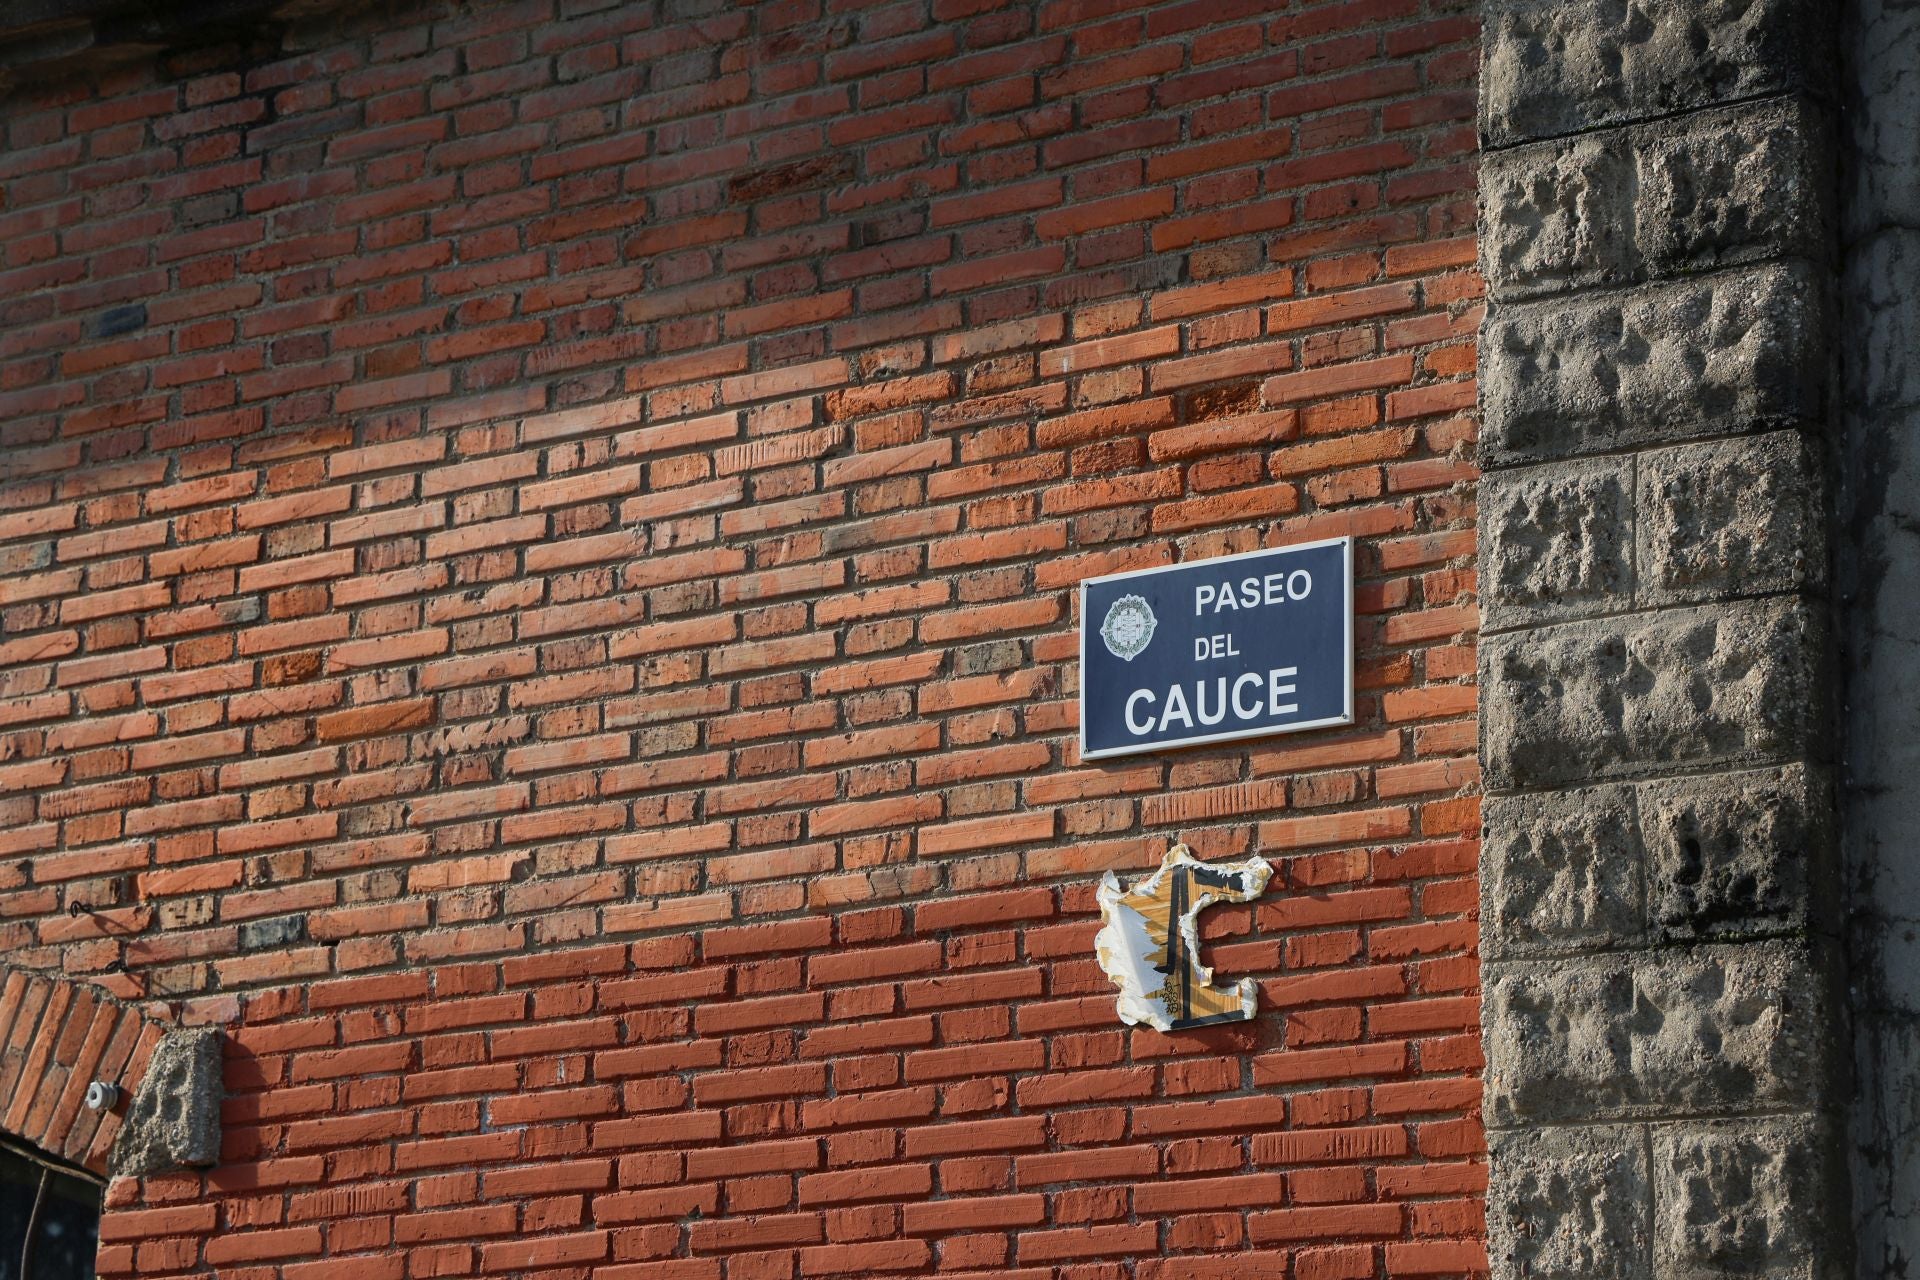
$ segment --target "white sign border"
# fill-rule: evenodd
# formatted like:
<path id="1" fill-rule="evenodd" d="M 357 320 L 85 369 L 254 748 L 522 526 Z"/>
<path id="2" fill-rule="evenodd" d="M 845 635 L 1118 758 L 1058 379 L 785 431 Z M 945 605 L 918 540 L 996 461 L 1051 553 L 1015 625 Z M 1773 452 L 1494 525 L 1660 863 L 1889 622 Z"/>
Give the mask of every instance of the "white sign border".
<path id="1" fill-rule="evenodd" d="M 1284 735 L 1319 728 L 1355 723 L 1355 691 L 1354 624 L 1356 609 L 1354 578 L 1354 539 L 1352 534 L 1309 542 L 1266 547 L 1245 552 L 1163 565 L 1082 579 L 1079 585 L 1079 675 L 1077 701 L 1080 759 L 1086 761 L 1152 753 L 1193 746 Z M 1312 550 L 1336 545 L 1342 548 L 1345 604 L 1343 620 L 1345 658 L 1344 707 L 1340 716 L 1281 726 L 1267 726 L 1088 751 L 1086 714 L 1088 625 L 1087 598 L 1091 586 L 1209 565 L 1243 561 L 1284 552 Z"/>

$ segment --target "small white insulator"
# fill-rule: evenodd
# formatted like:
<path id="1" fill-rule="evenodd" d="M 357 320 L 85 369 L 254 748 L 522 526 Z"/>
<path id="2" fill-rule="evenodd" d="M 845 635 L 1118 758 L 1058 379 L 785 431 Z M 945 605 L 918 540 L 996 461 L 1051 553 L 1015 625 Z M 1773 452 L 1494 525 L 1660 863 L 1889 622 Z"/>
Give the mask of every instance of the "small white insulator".
<path id="1" fill-rule="evenodd" d="M 90 1084 L 85 1097 L 85 1105 L 89 1110 L 97 1112 L 110 1111 L 118 1102 L 120 1091 L 119 1086 L 103 1081 L 95 1081 Z"/>

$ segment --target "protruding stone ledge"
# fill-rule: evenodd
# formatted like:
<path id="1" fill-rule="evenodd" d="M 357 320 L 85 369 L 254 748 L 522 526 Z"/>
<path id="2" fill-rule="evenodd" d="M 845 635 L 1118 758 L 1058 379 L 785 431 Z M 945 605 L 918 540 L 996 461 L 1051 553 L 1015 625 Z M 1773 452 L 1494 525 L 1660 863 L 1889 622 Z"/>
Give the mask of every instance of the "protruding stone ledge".
<path id="1" fill-rule="evenodd" d="M 1490 468 L 1821 420 L 1827 396 L 1824 288 L 1804 263 L 1732 271 L 1624 293 L 1526 303 L 1495 309 L 1483 329 L 1481 348 L 1482 461 Z"/>
<path id="2" fill-rule="evenodd" d="M 1811 1110 L 1834 1105 L 1836 1045 L 1826 1014 L 1838 997 L 1833 981 L 1836 959 L 1828 945 L 1781 940 L 1538 962 L 1494 962 L 1485 970 L 1486 1119 L 1490 1129 L 1796 1109 Z"/>
<path id="3" fill-rule="evenodd" d="M 1830 125 L 1804 98 L 1793 97 L 1495 152 L 1482 162 L 1482 268 L 1495 299 L 1512 300 L 1583 287 L 1614 286 L 1779 257 L 1823 258 L 1831 229 Z"/>
<path id="4" fill-rule="evenodd" d="M 1711 765 L 1742 766 L 1807 757 L 1823 744 L 1824 689 L 1817 656 L 1824 651 L 1824 630 L 1808 606 L 1793 598 L 1641 614 L 1490 637 L 1481 646 L 1483 770 L 1490 791 L 1559 786 L 1594 779 L 1688 771 Z"/>
<path id="5" fill-rule="evenodd" d="M 221 1138 L 221 1105 L 225 1095 L 219 1033 L 211 1028 L 171 1030 L 155 1049 L 139 1087 L 127 1111 L 111 1156 L 110 1171 L 119 1176 L 141 1175 L 174 1168 L 212 1165 L 218 1161 Z"/>
<path id="6" fill-rule="evenodd" d="M 1812 933 L 1838 936 L 1830 788 L 1826 770 L 1797 764 L 1785 768 L 1486 798 L 1482 877 L 1483 951 L 1488 960 L 1557 956 L 1678 941 L 1751 939 Z"/>
<path id="7" fill-rule="evenodd" d="M 1480 128 L 1484 146 L 1491 149 L 1806 87 L 1824 87 L 1833 47 L 1831 7 L 1822 0 L 1759 0 L 1742 6 L 1719 0 L 1667 0 L 1657 5 L 1569 3 L 1565 0 L 1491 0 L 1485 13 L 1480 91 Z"/>

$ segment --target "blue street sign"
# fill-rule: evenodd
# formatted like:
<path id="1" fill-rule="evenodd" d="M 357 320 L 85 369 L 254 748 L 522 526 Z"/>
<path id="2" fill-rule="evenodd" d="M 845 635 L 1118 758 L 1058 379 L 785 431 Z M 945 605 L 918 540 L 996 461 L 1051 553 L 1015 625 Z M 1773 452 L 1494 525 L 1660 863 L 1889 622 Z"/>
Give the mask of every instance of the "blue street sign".
<path id="1" fill-rule="evenodd" d="M 1340 538 L 1088 579 L 1081 584 L 1080 687 L 1081 757 L 1092 759 L 1353 723 L 1353 629 L 1352 538 Z"/>

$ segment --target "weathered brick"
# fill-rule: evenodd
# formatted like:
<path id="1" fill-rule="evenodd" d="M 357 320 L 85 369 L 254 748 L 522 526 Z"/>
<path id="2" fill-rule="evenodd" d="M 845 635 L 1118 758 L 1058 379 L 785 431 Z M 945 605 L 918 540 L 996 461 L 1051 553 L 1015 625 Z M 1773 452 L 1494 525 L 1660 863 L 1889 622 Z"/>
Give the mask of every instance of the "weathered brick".
<path id="1" fill-rule="evenodd" d="M 1132 1265 L 1148 1276 L 1340 1279 L 1475 1268 L 1474 823 L 1472 324 L 1471 16 L 1362 5 L 1256 15 L 1230 4 L 870 7 L 797 23 L 768 5 L 697 15 L 630 7 L 455 4 L 427 16 L 383 12 L 155 91 L 143 57 L 103 80 L 24 81 L 5 107 L 5 458 L 0 460 L 0 730 L 0 1090 L 29 1138 L 104 1171 L 121 1121 L 85 1111 L 76 1088 L 145 1070 L 161 1014 L 226 1032 L 227 1146 L 211 1171 L 113 1182 L 103 1274 L 275 1269 L 298 1278 L 592 1271 L 606 1280 L 922 1273 L 1026 1280 Z M 1362 579 L 1359 728 L 1100 769 L 1076 759 L 1074 584 L 1089 576 L 1351 532 Z M 1122 1029 L 1092 958 L 1095 876 L 1134 873 L 1173 834 L 1216 857 L 1285 853 L 1284 894 L 1203 924 L 1214 964 L 1260 983 L 1263 1022 L 1168 1037 Z M 1678 447 L 1631 490 L 1674 534 L 1635 553 L 1679 602 L 1750 570 L 1767 591 L 1803 588 L 1792 502 L 1761 485 L 1718 540 L 1676 494 L 1733 458 Z M 1790 886 L 1737 893 L 1748 828 L 1712 827 L 1697 798 L 1658 792 L 1661 924 L 1675 939 L 1714 936 L 1713 912 L 1793 928 Z M 1646 174 L 1678 184 L 1729 159 L 1653 128 Z M 1659 239 L 1663 264 L 1744 262 L 1729 236 Z M 1512 376 L 1487 417 L 1494 448 L 1541 411 Z M 1691 832 L 1707 872 L 1691 896 L 1680 865 Z"/>

